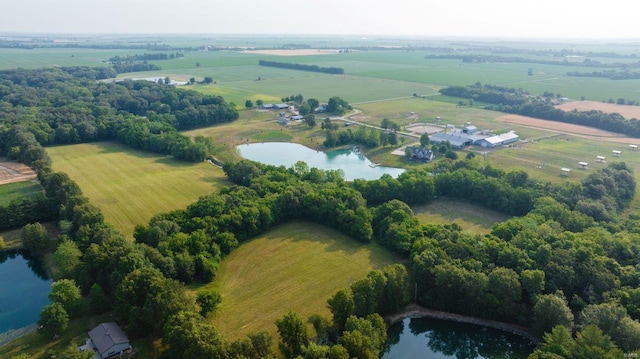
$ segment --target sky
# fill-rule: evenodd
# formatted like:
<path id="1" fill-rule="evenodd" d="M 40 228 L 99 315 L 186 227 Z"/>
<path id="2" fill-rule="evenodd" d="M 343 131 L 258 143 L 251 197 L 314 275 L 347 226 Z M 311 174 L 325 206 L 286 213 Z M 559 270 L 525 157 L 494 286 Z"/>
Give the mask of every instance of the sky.
<path id="1" fill-rule="evenodd" d="M 440 36 L 561 39 L 640 39 L 640 2 L 625 0 L 592 1 L 584 0 L 542 0 L 530 1 L 506 0 L 241 0 L 3 0 L 0 15 L 0 33 L 102 34 L 254 34 L 401 35 L 436 37 Z"/>

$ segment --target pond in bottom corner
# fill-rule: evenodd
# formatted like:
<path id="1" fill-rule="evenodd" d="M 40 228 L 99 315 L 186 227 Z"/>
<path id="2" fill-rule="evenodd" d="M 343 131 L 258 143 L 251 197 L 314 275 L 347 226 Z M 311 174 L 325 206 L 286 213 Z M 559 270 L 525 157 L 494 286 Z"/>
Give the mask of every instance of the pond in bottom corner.
<path id="1" fill-rule="evenodd" d="M 430 318 L 405 319 L 391 326 L 388 331 L 388 338 L 383 359 L 407 359 L 412 358 L 447 359 L 451 358 L 462 359 L 490 358 L 513 359 L 524 359 L 533 352 L 535 345 L 525 338 L 511 333 L 491 328 L 470 324 Z"/>

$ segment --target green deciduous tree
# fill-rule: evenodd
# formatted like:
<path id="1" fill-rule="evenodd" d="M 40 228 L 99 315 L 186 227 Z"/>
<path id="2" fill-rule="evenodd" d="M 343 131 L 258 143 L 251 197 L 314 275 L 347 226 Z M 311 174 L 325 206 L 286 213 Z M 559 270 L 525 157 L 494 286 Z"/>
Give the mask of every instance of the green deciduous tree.
<path id="1" fill-rule="evenodd" d="M 422 147 L 426 147 L 426 146 L 430 145 L 430 139 L 428 135 L 428 134 L 424 133 L 426 134 L 422 134 L 420 138 L 420 144 Z"/>
<path id="2" fill-rule="evenodd" d="M 168 318 L 163 328 L 163 340 L 169 347 L 168 351 L 171 357 L 192 358 L 216 358 L 225 359 L 230 358 L 228 346 L 221 334 L 210 324 L 203 322 L 202 317 L 195 312 L 187 311 L 179 311 Z"/>
<path id="3" fill-rule="evenodd" d="M 353 297 L 349 291 L 345 289 L 341 289 L 328 299 L 328 307 L 332 314 L 333 323 L 336 332 L 339 336 L 343 332 L 346 321 L 354 312 L 354 302 Z"/>
<path id="4" fill-rule="evenodd" d="M 62 279 L 57 281 L 56 281 L 51 285 L 51 289 L 48 296 L 51 301 L 55 303 L 60 303 L 71 317 L 74 317 L 78 315 L 79 308 L 82 302 L 82 297 L 79 289 L 74 280 L 66 279 Z"/>
<path id="5" fill-rule="evenodd" d="M 373 359 L 378 358 L 384 349 L 385 342 L 387 337 L 386 330 L 386 326 L 383 319 L 377 313 L 369 315 L 365 318 L 359 318 L 355 316 L 349 317 L 345 326 L 345 331 L 340 340 L 340 344 L 346 348 L 351 358 L 362 358 Z"/>
<path id="6" fill-rule="evenodd" d="M 197 293 L 196 302 L 200 307 L 200 314 L 204 317 L 206 317 L 208 313 L 215 311 L 218 305 L 222 301 L 221 296 L 219 292 L 213 289 L 208 289 L 206 290 L 202 290 Z"/>
<path id="7" fill-rule="evenodd" d="M 574 317 L 563 294 L 559 292 L 555 294 L 542 295 L 538 297 L 538 299 L 533 308 L 533 324 L 532 328 L 535 333 L 539 335 L 549 331 L 555 326 L 560 325 L 570 328 L 573 326 L 573 321 Z"/>
<path id="8" fill-rule="evenodd" d="M 589 305 L 580 312 L 579 319 L 580 326 L 583 327 L 593 324 L 598 326 L 604 333 L 611 337 L 618 346 L 625 351 L 630 352 L 640 349 L 640 323 L 630 318 L 625 308 L 617 303 L 602 303 L 598 304 Z"/>
<path id="9" fill-rule="evenodd" d="M 286 358 L 295 358 L 298 356 L 303 354 L 304 347 L 309 346 L 309 341 L 306 329 L 306 325 L 302 319 L 294 312 L 290 312 L 275 322 L 280 338 L 279 347 Z"/>
<path id="10" fill-rule="evenodd" d="M 108 299 L 104 291 L 100 285 L 95 283 L 91 286 L 87 300 L 92 313 L 97 314 L 104 313 L 110 309 L 110 304 Z"/>
<path id="11" fill-rule="evenodd" d="M 44 250 L 48 247 L 49 236 L 45 227 L 40 224 L 36 222 L 37 223 L 28 224 L 24 226 L 21 233 L 21 237 L 22 243 L 24 248 L 32 252 L 36 253 L 40 252 Z"/>
<path id="12" fill-rule="evenodd" d="M 40 318 L 38 322 L 39 327 L 38 332 L 49 338 L 51 338 L 58 334 L 62 333 L 66 330 L 69 321 L 69 317 L 62 304 L 55 302 L 44 307 L 40 313 Z"/>
<path id="13" fill-rule="evenodd" d="M 58 271 L 57 278 L 72 278 L 75 274 L 76 267 L 80 264 L 80 260 L 82 253 L 75 242 L 69 240 L 65 240 L 58 245 L 53 255 L 53 260 Z"/>
<path id="14" fill-rule="evenodd" d="M 114 311 L 119 318 L 129 325 L 128 334 L 137 337 L 148 336 L 150 332 L 157 331 L 163 327 L 165 321 L 168 317 L 181 311 L 195 311 L 195 301 L 186 293 L 183 285 L 179 282 L 164 277 L 157 269 L 149 267 L 134 270 L 127 275 L 117 289 L 115 295 Z"/>

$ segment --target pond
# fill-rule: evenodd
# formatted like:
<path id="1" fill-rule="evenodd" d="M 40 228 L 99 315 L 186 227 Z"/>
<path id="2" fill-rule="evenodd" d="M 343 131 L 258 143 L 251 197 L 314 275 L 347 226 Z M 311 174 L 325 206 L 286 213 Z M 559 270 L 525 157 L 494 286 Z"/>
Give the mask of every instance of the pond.
<path id="1" fill-rule="evenodd" d="M 530 341 L 523 337 L 510 333 L 491 328 L 471 324 L 428 318 L 405 319 L 391 326 L 388 331 L 388 337 L 386 351 L 382 357 L 384 359 L 417 358 L 442 359 L 449 358 L 464 359 L 487 358 L 516 359 L 525 358 L 533 352 L 534 346 Z"/>
<path id="2" fill-rule="evenodd" d="M 48 294 L 50 290 L 51 282 L 37 260 L 30 258 L 26 252 L 11 250 L 13 251 L 0 251 L 0 337 L 11 331 L 18 330 L 36 324 L 39 319 L 40 312 L 45 305 L 49 304 Z"/>
<path id="3" fill-rule="evenodd" d="M 388 174 L 395 178 L 405 171 L 404 169 L 380 166 L 372 162 L 356 149 L 338 150 L 326 152 L 317 151 L 296 143 L 276 142 L 268 142 L 239 145 L 237 148 L 238 153 L 244 158 L 265 164 L 280 166 L 290 167 L 299 161 L 306 162 L 309 168 L 317 168 L 323 170 L 343 170 L 345 175 L 345 180 L 350 181 L 357 178 L 360 179 L 371 180 L 378 179 L 384 174 Z"/>

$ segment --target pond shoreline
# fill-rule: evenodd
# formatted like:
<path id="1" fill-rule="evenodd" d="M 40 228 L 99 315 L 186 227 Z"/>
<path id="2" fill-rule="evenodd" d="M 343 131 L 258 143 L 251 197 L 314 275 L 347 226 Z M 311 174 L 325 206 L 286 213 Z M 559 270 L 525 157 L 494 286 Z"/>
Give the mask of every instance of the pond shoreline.
<path id="1" fill-rule="evenodd" d="M 412 303 L 405 307 L 402 311 L 389 316 L 384 319 L 391 325 L 400 322 L 405 319 L 410 318 L 430 318 L 439 319 L 488 327 L 508 332 L 523 337 L 537 345 L 541 340 L 530 332 L 529 328 L 514 324 L 496 321 L 458 314 L 428 309 Z"/>

